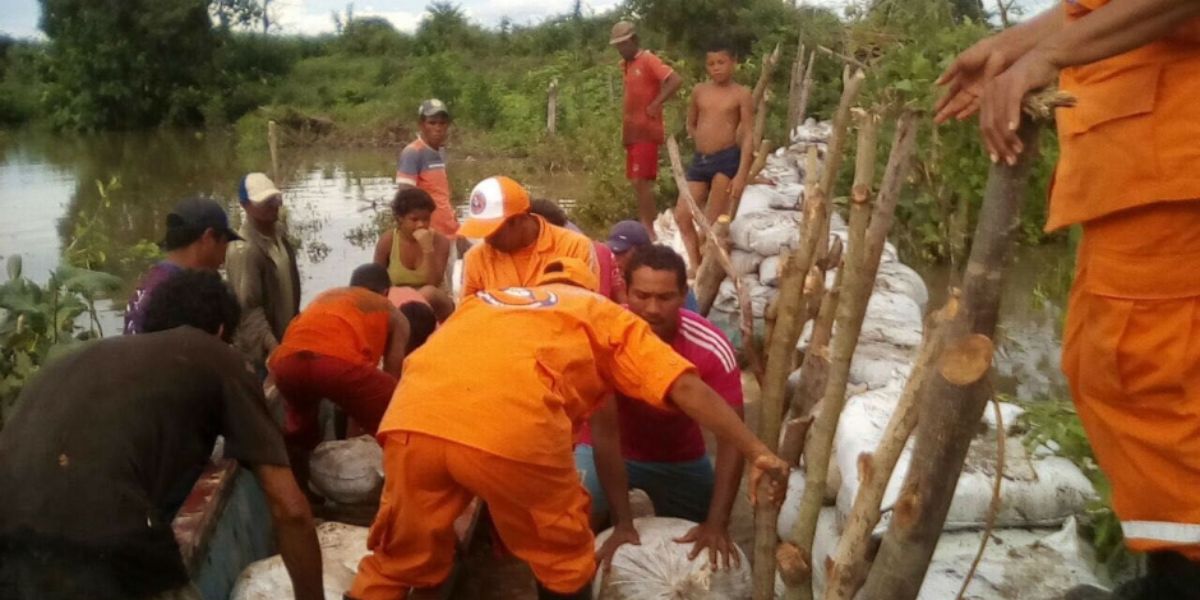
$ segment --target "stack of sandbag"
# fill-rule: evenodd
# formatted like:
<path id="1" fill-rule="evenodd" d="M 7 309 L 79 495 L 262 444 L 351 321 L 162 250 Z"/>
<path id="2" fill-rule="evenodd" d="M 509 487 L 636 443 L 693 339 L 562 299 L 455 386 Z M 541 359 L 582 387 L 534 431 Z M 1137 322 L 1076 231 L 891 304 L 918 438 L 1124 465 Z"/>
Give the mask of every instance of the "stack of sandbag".
<path id="1" fill-rule="evenodd" d="M 326 522 L 317 527 L 317 533 L 321 549 L 324 596 L 326 600 L 341 600 L 352 585 L 361 559 L 369 553 L 366 544 L 369 529 L 335 522 Z M 275 600 L 293 597 L 293 588 L 281 556 L 278 555 L 250 564 L 236 580 L 229 600 Z"/>
<path id="2" fill-rule="evenodd" d="M 717 600 L 749 598 L 751 594 L 750 570 L 746 556 L 737 548 L 740 566 L 713 570 L 706 552 L 689 561 L 688 557 L 692 543 L 680 543 L 673 541 L 683 536 L 697 523 L 681 519 L 661 517 L 635 518 L 634 523 L 640 537 L 641 545 L 622 545 L 615 554 L 609 572 L 598 574 L 593 589 L 595 597 L 601 600 Z M 597 550 L 612 533 L 611 529 L 600 534 L 595 541 Z"/>
<path id="3" fill-rule="evenodd" d="M 369 434 L 350 439 L 323 442 L 313 452 L 310 459 L 310 486 L 323 497 L 340 504 L 367 504 L 377 502 L 383 485 L 382 448 Z"/>

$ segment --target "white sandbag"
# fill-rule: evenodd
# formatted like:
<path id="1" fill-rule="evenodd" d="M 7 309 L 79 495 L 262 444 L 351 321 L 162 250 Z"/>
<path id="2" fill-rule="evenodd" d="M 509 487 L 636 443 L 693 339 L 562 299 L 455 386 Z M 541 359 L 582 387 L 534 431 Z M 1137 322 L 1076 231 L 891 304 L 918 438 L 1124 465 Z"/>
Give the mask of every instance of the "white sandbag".
<path id="1" fill-rule="evenodd" d="M 916 302 L 922 315 L 927 311 L 929 298 L 928 290 L 921 276 L 910 267 L 902 263 L 893 261 L 881 263 L 875 285 L 875 289 L 899 293 L 909 297 Z"/>
<path id="2" fill-rule="evenodd" d="M 1018 405 L 1006 402 L 999 402 L 1000 410 L 1006 432 L 1012 434 L 1019 430 L 1020 426 L 1018 422 L 1020 416 L 1024 414 L 1025 409 Z M 983 416 L 982 421 L 990 430 L 996 430 L 997 426 L 995 410 L 992 406 L 988 406 L 985 410 Z"/>
<path id="3" fill-rule="evenodd" d="M 769 212 L 776 192 L 774 186 L 761 184 L 753 184 L 746 187 L 738 204 L 738 211 L 734 220 L 750 214 L 758 213 Z"/>
<path id="4" fill-rule="evenodd" d="M 342 504 L 361 504 L 377 501 L 383 484 L 382 450 L 378 443 L 368 434 L 351 439 L 325 442 L 315 449 L 310 458 L 310 483 L 315 490 L 324 497 Z"/>
<path id="5" fill-rule="evenodd" d="M 684 259 L 685 263 L 690 267 L 688 255 L 681 235 L 672 210 L 666 210 L 659 214 L 654 221 L 653 226 L 658 244 L 665 245 L 671 248 Z"/>
<path id="6" fill-rule="evenodd" d="M 687 558 L 693 544 L 674 542 L 697 524 L 688 520 L 660 517 L 634 519 L 641 543 L 637 546 L 623 545 L 616 551 L 611 564 L 611 571 L 596 578 L 593 591 L 598 600 L 654 600 L 667 599 L 716 600 L 749 598 L 751 593 L 749 561 L 739 548 L 740 567 L 715 571 L 710 567 L 707 555 L 703 553 L 692 561 Z M 612 533 L 611 528 L 597 536 L 595 543 L 598 549 Z"/>
<path id="7" fill-rule="evenodd" d="M 755 279 L 745 278 L 743 282 L 750 285 L 750 298 L 753 316 L 757 319 L 764 318 L 768 305 L 778 293 L 777 289 L 760 283 Z"/>
<path id="8" fill-rule="evenodd" d="M 769 207 L 773 209 L 784 210 L 799 210 L 802 206 L 804 195 L 804 188 L 803 184 L 797 183 L 782 183 L 774 186 L 774 192 L 769 199 Z"/>
<path id="9" fill-rule="evenodd" d="M 809 118 L 803 123 L 795 127 L 791 132 L 790 140 L 792 144 L 820 142 L 823 143 L 828 141 L 832 134 L 832 122 L 828 121 L 816 121 L 815 119 Z"/>
<path id="10" fill-rule="evenodd" d="M 769 286 L 763 285 L 759 282 L 756 276 L 748 276 L 741 279 L 743 285 L 749 288 L 752 313 L 758 319 L 762 319 L 769 303 L 777 294 L 778 290 Z M 731 280 L 727 279 L 720 284 L 712 310 L 739 315 L 740 311 L 739 299 L 734 285 Z"/>
<path id="11" fill-rule="evenodd" d="M 735 272 L 740 276 L 748 275 L 754 273 L 758 273 L 760 264 L 764 259 L 761 255 L 734 248 L 730 253 L 730 259 Z"/>
<path id="12" fill-rule="evenodd" d="M 781 260 L 779 256 L 773 256 L 762 260 L 759 266 L 758 271 L 759 280 L 761 284 L 776 287 L 779 285 L 780 269 Z"/>
<path id="13" fill-rule="evenodd" d="M 739 314 L 739 303 L 735 285 L 730 279 L 727 278 L 719 285 L 717 294 L 712 308 L 712 312 L 718 312 L 729 313 L 735 315 Z"/>
<path id="14" fill-rule="evenodd" d="M 906 379 L 911 372 L 916 353 L 914 349 L 902 348 L 893 344 L 863 339 L 857 346 L 851 364 L 849 375 L 849 383 L 864 385 L 868 389 L 882 388 L 895 378 Z"/>
<path id="15" fill-rule="evenodd" d="M 784 248 L 793 248 L 798 244 L 800 215 L 796 212 L 784 211 L 769 211 L 765 212 L 753 213 L 740 216 L 731 223 L 730 233 L 733 247 L 765 256 L 775 256 Z"/>
<path id="16" fill-rule="evenodd" d="M 1068 460 L 1057 456 L 1029 457 L 1020 438 L 1010 437 L 1006 445 L 1005 478 L 1001 488 L 1001 506 L 996 522 L 998 527 L 1057 526 L 1073 515 L 1080 513 L 1095 495 L 1094 489 L 1084 474 Z M 840 419 L 834 443 L 834 460 L 844 474 L 837 499 L 837 507 L 844 516 L 849 514 L 859 487 L 857 456 L 876 449 L 901 393 L 903 381 L 895 379 L 882 388 L 855 395 L 849 399 Z M 994 430 L 973 440 L 947 516 L 945 530 L 980 527 L 985 521 L 991 500 L 996 468 L 996 443 Z M 910 439 L 889 481 L 882 505 L 887 508 L 895 503 L 911 460 L 911 450 L 914 439 Z M 892 514 L 887 513 L 877 529 L 884 529 Z"/>
<path id="17" fill-rule="evenodd" d="M 341 600 L 352 585 L 361 559 L 369 553 L 367 546 L 368 528 L 327 521 L 316 528 L 321 549 L 324 598 L 328 600 Z M 275 600 L 293 597 L 293 588 L 281 556 L 277 555 L 253 563 L 243 570 L 234 584 L 229 600 Z"/>
<path id="18" fill-rule="evenodd" d="M 906 348 L 914 348 L 920 345 L 922 337 L 922 313 L 916 301 L 905 295 L 893 292 L 877 290 L 870 296 L 860 336 L 860 343 L 867 340 L 887 343 Z"/>
<path id="19" fill-rule="evenodd" d="M 1091 550 L 1080 541 L 1074 519 L 1068 519 L 1061 529 L 995 529 L 965 594 L 966 598 L 984 600 L 1058 600 L 1071 588 L 1081 584 L 1099 585 Z M 942 533 L 935 550 L 930 565 L 918 596 L 918 600 L 942 600 L 955 597 L 978 549 L 980 532 Z"/>
<path id="20" fill-rule="evenodd" d="M 655 509 L 652 501 L 648 494 L 642 489 L 636 488 L 629 490 L 628 494 L 631 513 L 634 518 L 653 517 L 656 515 Z"/>

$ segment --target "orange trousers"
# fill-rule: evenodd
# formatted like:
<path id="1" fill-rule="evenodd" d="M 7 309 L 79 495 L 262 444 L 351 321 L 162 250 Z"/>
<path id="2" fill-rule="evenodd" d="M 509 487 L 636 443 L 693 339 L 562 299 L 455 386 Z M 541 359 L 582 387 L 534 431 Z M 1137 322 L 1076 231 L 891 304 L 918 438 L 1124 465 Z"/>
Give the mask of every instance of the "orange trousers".
<path id="1" fill-rule="evenodd" d="M 1200 202 L 1178 202 L 1153 205 L 1114 214 L 1085 224 L 1064 334 L 1063 369 L 1068 378 L 1074 401 L 1098 462 L 1111 483 L 1114 510 L 1121 521 L 1127 545 L 1135 551 L 1173 550 L 1200 562 Z"/>
<path id="2" fill-rule="evenodd" d="M 567 594 L 581 589 L 595 573 L 594 538 L 588 522 L 590 501 L 573 467 L 558 469 L 508 460 L 462 444 L 419 433 L 390 432 L 383 438 L 385 483 L 379 511 L 369 533 L 368 546 L 372 553 L 362 560 L 349 595 L 358 600 L 393 600 L 406 597 L 408 589 L 438 586 L 450 575 L 455 551 L 454 521 L 475 495 L 487 503 L 493 523 L 505 545 L 516 556 L 529 564 L 537 580 L 550 591 Z"/>

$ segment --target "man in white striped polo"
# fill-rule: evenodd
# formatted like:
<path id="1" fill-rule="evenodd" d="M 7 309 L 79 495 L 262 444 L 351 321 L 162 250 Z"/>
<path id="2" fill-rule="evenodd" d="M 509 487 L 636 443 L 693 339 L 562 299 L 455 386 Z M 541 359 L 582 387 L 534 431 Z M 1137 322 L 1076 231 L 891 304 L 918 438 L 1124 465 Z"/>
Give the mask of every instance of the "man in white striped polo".
<path id="1" fill-rule="evenodd" d="M 708 456 L 699 424 L 681 412 L 643 407 L 641 402 L 619 396 L 599 409 L 582 433 L 575 455 L 577 468 L 592 497 L 593 527 L 600 527 L 610 520 L 615 532 L 598 552 L 598 559 L 605 562 L 622 543 L 639 543 L 629 508 L 628 487 L 643 489 L 653 502 L 657 516 L 685 518 L 699 524 L 678 542 L 692 544 L 690 555 L 694 557 L 706 550 L 710 560 L 723 568 L 739 559 L 729 532 L 730 514 L 741 479 L 743 463 L 735 448 L 718 442 L 714 467 Z M 664 245 L 649 245 L 636 249 L 624 272 L 628 286 L 628 308 L 649 324 L 656 334 L 697 367 L 698 375 L 742 417 L 743 395 L 739 368 L 732 346 L 723 332 L 699 314 L 683 308 L 687 291 L 686 267 L 682 257 Z"/>

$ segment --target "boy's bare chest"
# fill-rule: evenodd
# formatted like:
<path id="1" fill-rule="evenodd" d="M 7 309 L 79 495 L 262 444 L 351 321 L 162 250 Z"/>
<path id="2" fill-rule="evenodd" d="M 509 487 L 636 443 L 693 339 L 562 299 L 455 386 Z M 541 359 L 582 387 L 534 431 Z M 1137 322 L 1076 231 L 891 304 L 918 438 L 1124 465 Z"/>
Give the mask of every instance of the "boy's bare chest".
<path id="1" fill-rule="evenodd" d="M 739 95 L 734 91 L 710 90 L 698 90 L 696 101 L 701 114 L 707 112 L 715 116 L 729 116 L 736 117 L 740 110 Z"/>

